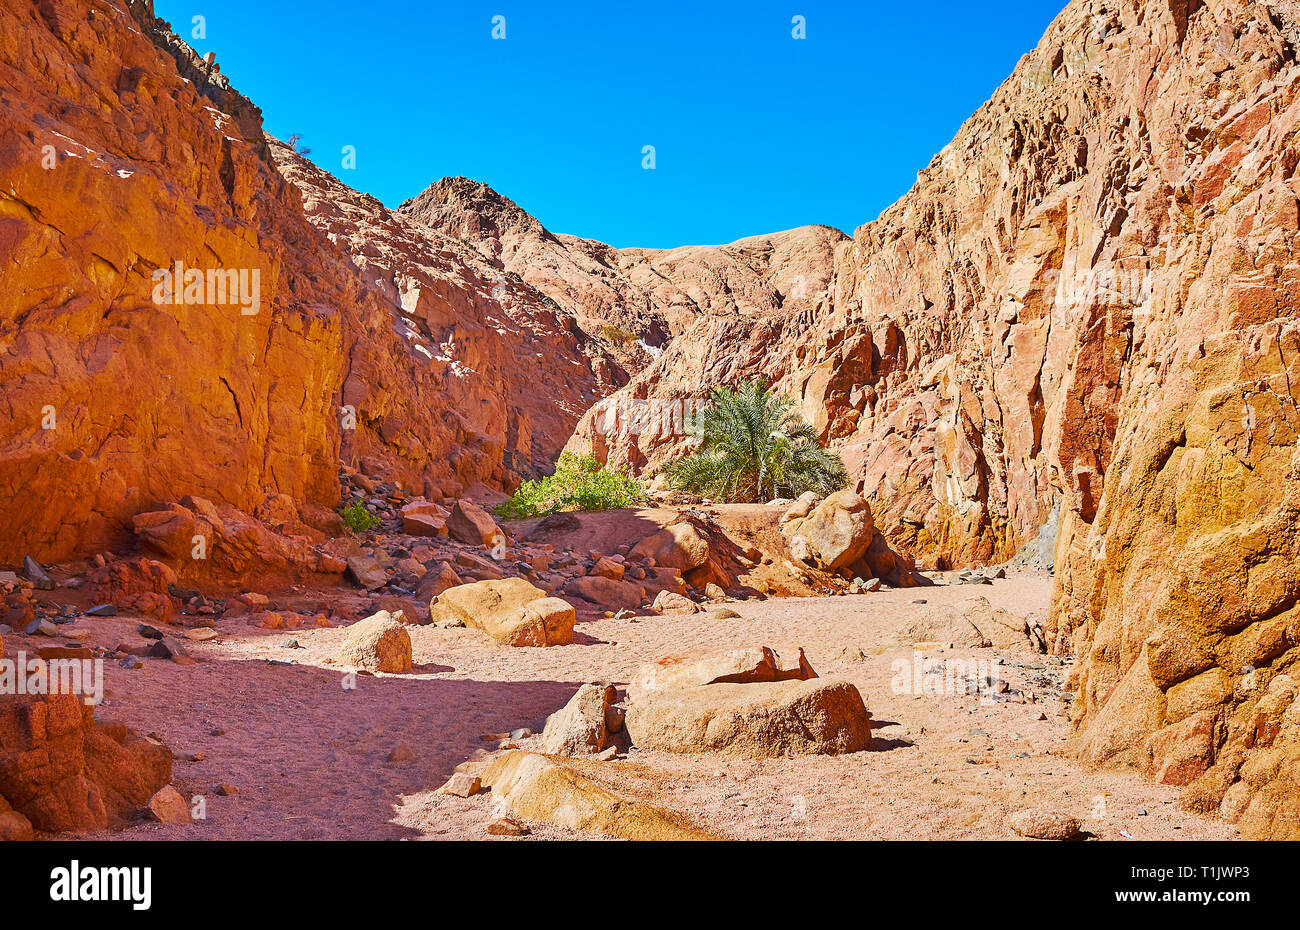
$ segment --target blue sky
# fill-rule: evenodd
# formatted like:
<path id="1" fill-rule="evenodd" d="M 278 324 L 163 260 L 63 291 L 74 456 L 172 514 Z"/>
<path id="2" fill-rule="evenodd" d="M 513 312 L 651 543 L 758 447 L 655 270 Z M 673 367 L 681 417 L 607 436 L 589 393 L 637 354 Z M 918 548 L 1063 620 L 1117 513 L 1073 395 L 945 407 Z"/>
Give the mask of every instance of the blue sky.
<path id="1" fill-rule="evenodd" d="M 263 110 L 268 131 L 281 138 L 299 133 L 318 164 L 393 207 L 443 176 L 462 175 L 484 181 L 539 218 L 549 229 L 625 246 L 668 246 L 727 242 L 746 236 L 820 222 L 851 232 L 905 193 L 923 167 L 1036 43 L 1065 0 L 905 3 L 753 0 L 749 2 L 435 2 L 252 0 L 155 0 L 156 11 L 200 52 L 215 51 L 224 73 Z M 505 39 L 492 39 L 493 16 L 505 17 Z M 346 145 L 356 147 L 356 168 L 341 168 Z M 806 39 L 792 39 L 794 16 L 804 16 Z M 655 146 L 655 169 L 643 169 L 643 146 Z M 195 15 L 205 17 L 206 39 L 193 36 Z"/>

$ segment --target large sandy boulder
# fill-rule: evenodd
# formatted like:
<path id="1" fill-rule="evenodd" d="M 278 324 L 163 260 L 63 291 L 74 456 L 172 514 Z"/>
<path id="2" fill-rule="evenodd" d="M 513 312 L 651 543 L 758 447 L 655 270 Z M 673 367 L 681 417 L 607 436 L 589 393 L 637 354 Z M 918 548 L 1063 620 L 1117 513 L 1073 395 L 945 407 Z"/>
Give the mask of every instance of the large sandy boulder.
<path id="1" fill-rule="evenodd" d="M 630 551 L 628 558 L 634 561 L 647 558 L 653 559 L 656 565 L 686 571 L 699 567 L 707 561 L 709 554 L 708 542 L 693 524 L 684 521 L 670 525 L 640 540 Z"/>
<path id="2" fill-rule="evenodd" d="M 633 745 L 639 749 L 672 752 L 719 752 L 754 758 L 776 757 L 789 753 L 841 754 L 867 749 L 871 741 L 870 716 L 856 687 L 846 681 L 819 679 L 739 684 L 712 684 L 680 689 L 637 692 L 627 712 L 625 726 Z"/>
<path id="3" fill-rule="evenodd" d="M 430 605 L 430 615 L 434 623 L 454 621 L 482 630 L 497 641 L 509 646 L 539 646 L 564 645 L 572 642 L 576 615 L 573 606 L 562 599 L 548 596 L 546 592 L 519 578 L 506 578 L 497 580 L 486 580 L 451 588 L 434 598 Z"/>
<path id="4" fill-rule="evenodd" d="M 652 609 L 657 613 L 664 615 L 697 613 L 700 609 L 696 603 L 684 595 L 665 589 L 657 594 L 652 604 Z"/>
<path id="5" fill-rule="evenodd" d="M 480 775 L 483 785 L 491 787 L 493 800 L 503 804 L 518 816 L 527 820 L 550 822 L 567 828 L 631 840 L 705 840 L 722 838 L 695 824 L 683 814 L 625 797 L 556 759 L 534 753 L 512 751 L 496 758 Z"/>
<path id="6" fill-rule="evenodd" d="M 618 694 L 613 685 L 583 684 L 563 708 L 548 717 L 541 739 L 541 752 L 553 755 L 579 756 L 599 752 L 609 746 L 609 734 L 607 730 L 607 715 Z"/>
<path id="7" fill-rule="evenodd" d="M 396 673 L 409 672 L 412 668 L 412 645 L 406 625 L 387 611 L 381 611 L 348 627 L 339 655 L 339 660 L 342 664 L 374 671 Z"/>
<path id="8" fill-rule="evenodd" d="M 808 503 L 806 497 L 800 499 L 787 513 L 780 529 L 795 550 L 806 550 L 817 564 L 831 571 L 848 566 L 862 558 L 867 552 L 875 536 L 875 527 L 870 507 L 866 501 L 853 491 L 844 490 L 831 495 L 808 510 L 805 516 L 794 515 Z"/>

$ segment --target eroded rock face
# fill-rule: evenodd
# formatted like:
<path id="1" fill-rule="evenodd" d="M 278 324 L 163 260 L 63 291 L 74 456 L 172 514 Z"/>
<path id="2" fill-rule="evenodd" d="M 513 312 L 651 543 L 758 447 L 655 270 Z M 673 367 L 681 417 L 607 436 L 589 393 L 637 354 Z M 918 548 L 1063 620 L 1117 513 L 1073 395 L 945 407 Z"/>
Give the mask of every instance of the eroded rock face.
<path id="1" fill-rule="evenodd" d="M 585 332 L 568 304 L 559 304 L 487 255 L 408 211 L 390 211 L 372 197 L 354 191 L 286 146 L 272 140 L 269 148 L 280 171 L 301 194 L 304 213 L 311 224 L 325 234 L 376 299 L 358 310 L 340 402 L 356 412 L 356 428 L 342 435 L 342 453 L 347 462 L 377 458 L 388 465 L 392 475 L 420 488 L 421 482 L 468 487 L 477 482 L 510 488 L 522 477 L 551 471 L 551 461 L 588 405 L 627 377 L 601 341 Z M 523 221 L 540 229 L 540 223 L 519 211 Z"/>
<path id="2" fill-rule="evenodd" d="M 344 351 L 342 307 L 365 300 L 357 277 L 334 268 L 328 243 L 311 229 L 267 155 L 258 111 L 154 19 L 149 4 L 55 1 L 0 8 L 0 177 L 0 250 L 7 258 L 0 304 L 0 387 L 8 408 L 0 427 L 0 493 L 9 503 L 0 514 L 0 563 L 17 563 L 29 552 L 48 562 L 129 541 L 131 518 L 154 501 L 202 493 L 251 511 L 271 486 L 300 500 L 331 503 L 337 496 L 338 389 L 342 371 L 325 360 Z M 157 301 L 157 269 L 174 269 L 176 261 L 201 272 L 216 267 L 243 272 L 249 295 L 257 272 L 256 300 L 188 299 L 179 287 L 168 301 Z"/>
<path id="3" fill-rule="evenodd" d="M 29 828 L 48 832 L 118 828 L 135 817 L 171 778 L 172 755 L 165 745 L 140 737 L 119 723 L 96 724 L 93 710 L 72 693 L 39 697 L 6 697 L 0 701 L 0 830 L 20 839 Z"/>
<path id="4" fill-rule="evenodd" d="M 361 465 L 414 489 L 451 493 L 480 482 L 507 488 L 547 467 L 587 405 L 614 385 L 619 366 L 575 322 L 574 315 L 450 236 L 406 219 L 344 186 L 262 132 L 260 111 L 154 16 L 149 2 L 51 0 L 0 11 L 0 249 L 7 261 L 0 305 L 0 385 L 8 406 L 0 430 L 0 492 L 10 504 L 0 512 L 0 564 L 18 564 L 28 553 L 48 562 L 130 544 L 134 516 L 190 494 L 254 515 L 268 495 L 286 495 L 299 508 L 332 508 L 339 502 L 338 464 Z M 179 285 L 161 300 L 156 272 L 179 264 L 205 280 L 191 292 Z M 244 275 L 237 301 L 216 272 Z"/>
<path id="5" fill-rule="evenodd" d="M 1060 507 L 1049 647 L 1080 656 L 1075 748 L 1091 760 L 1135 764 L 1257 836 L 1300 836 L 1297 711 L 1300 485 L 1296 236 L 1297 13 L 1289 4 L 1218 0 L 1203 3 L 1076 0 L 900 201 L 851 237 L 817 226 L 716 247 L 627 251 L 550 233 L 511 202 L 465 179 L 444 180 L 395 212 L 356 194 L 263 134 L 259 111 L 154 18 L 148 3 L 48 0 L 0 9 L 0 251 L 9 261 L 0 295 L 0 498 L 0 564 L 57 560 L 140 540 L 157 555 L 176 553 L 201 509 L 170 506 L 188 494 L 250 515 L 285 495 L 299 511 L 336 505 L 338 462 L 365 463 L 436 498 L 478 481 L 504 486 L 542 467 L 577 422 L 569 447 L 646 473 L 684 448 L 677 400 L 702 398 L 711 386 L 765 374 L 845 458 L 886 548 L 938 566 L 1009 558 Z M 152 273 L 176 266 L 258 272 L 257 302 L 160 300 Z M 280 543 L 239 533 L 253 551 L 298 564 Z M 590 403 L 633 375 L 608 405 Z"/>

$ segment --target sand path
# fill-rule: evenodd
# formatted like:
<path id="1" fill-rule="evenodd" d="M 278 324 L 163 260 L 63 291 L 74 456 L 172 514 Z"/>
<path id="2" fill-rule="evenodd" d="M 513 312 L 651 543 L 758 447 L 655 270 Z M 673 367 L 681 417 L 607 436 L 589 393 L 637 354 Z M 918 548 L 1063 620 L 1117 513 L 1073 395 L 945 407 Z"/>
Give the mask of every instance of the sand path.
<path id="1" fill-rule="evenodd" d="M 416 669 L 411 675 L 359 676 L 354 690 L 343 688 L 343 669 L 330 663 L 344 629 L 265 631 L 235 620 L 218 623 L 221 639 L 192 649 L 201 661 L 188 667 L 156 659 L 131 672 L 107 662 L 107 702 L 97 713 L 159 735 L 177 754 L 173 781 L 180 789 L 206 798 L 207 818 L 190 826 L 136 825 L 118 834 L 82 834 L 96 838 L 255 839 L 321 839 L 482 838 L 493 813 L 491 794 L 462 799 L 433 794 L 457 764 L 496 745 L 479 737 L 526 726 L 536 732 L 585 680 L 626 681 L 638 664 L 663 657 L 765 643 L 779 650 L 802 645 L 819 674 L 846 677 L 859 687 L 874 718 L 877 750 L 840 757 L 794 757 L 761 761 L 632 751 L 626 759 L 598 764 L 603 775 L 627 791 L 693 814 L 719 832 L 739 838 L 814 839 L 962 839 L 1014 837 L 1006 817 L 1023 806 L 1048 806 L 1072 813 L 1101 839 L 1235 838 L 1235 827 L 1176 808 L 1177 789 L 1147 783 L 1133 771 L 1094 772 L 1063 756 L 1068 723 L 1059 688 L 1068 670 L 1044 656 L 987 649 L 928 651 L 930 661 L 983 661 L 1014 688 L 1035 691 L 1037 703 L 992 702 L 964 693 L 915 694 L 897 687 L 898 664 L 913 661 L 911 648 L 881 649 L 924 597 L 933 606 L 984 596 L 993 604 L 1024 614 L 1046 609 L 1051 581 L 1028 573 L 985 586 L 945 586 L 844 597 L 777 599 L 729 604 L 741 618 L 704 621 L 700 615 L 617 620 L 582 614 L 573 646 L 542 648 L 502 648 L 475 630 L 411 627 Z M 77 621 L 101 645 L 134 640 L 136 620 L 121 618 Z M 535 838 L 578 836 L 563 828 L 533 824 Z M 388 754 L 403 744 L 414 750 L 414 762 L 389 763 Z M 215 792 L 222 784 L 236 790 L 226 797 Z"/>

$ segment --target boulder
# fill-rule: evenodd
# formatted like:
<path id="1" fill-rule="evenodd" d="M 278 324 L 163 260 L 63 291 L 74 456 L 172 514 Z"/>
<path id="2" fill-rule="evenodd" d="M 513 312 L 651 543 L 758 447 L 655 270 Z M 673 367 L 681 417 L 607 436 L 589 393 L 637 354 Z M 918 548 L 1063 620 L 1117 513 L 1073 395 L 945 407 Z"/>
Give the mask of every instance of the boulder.
<path id="1" fill-rule="evenodd" d="M 494 818 L 488 825 L 487 834 L 493 836 L 512 836 L 517 837 L 530 835 L 531 831 L 529 827 L 518 820 L 506 817 Z"/>
<path id="2" fill-rule="evenodd" d="M 448 589 L 430 603 L 430 615 L 434 623 L 453 623 L 457 621 L 485 632 L 497 641 L 509 646 L 540 646 L 571 644 L 576 616 L 573 606 L 559 598 L 551 597 L 519 577 L 497 580 L 485 580 Z"/>
<path id="3" fill-rule="evenodd" d="M 628 558 L 633 561 L 649 558 L 654 560 L 655 565 L 685 571 L 699 567 L 705 563 L 709 555 L 708 542 L 694 525 L 688 522 L 678 522 L 640 540 L 630 551 Z"/>
<path id="4" fill-rule="evenodd" d="M 625 797 L 555 758 L 521 751 L 510 751 L 493 760 L 481 775 L 483 784 L 491 788 L 494 802 L 499 802 L 523 819 L 553 823 L 563 827 L 629 840 L 663 840 L 668 841 L 722 839 L 682 814 Z"/>
<path id="5" fill-rule="evenodd" d="M 54 590 L 56 586 L 54 581 L 37 561 L 30 556 L 25 556 L 23 563 L 23 575 L 39 590 Z"/>
<path id="6" fill-rule="evenodd" d="M 456 554 L 455 561 L 460 570 L 459 574 L 477 581 L 488 580 L 499 580 L 505 577 L 501 568 L 491 560 L 470 552 L 461 551 Z"/>
<path id="7" fill-rule="evenodd" d="M 633 698 L 624 722 L 632 744 L 640 749 L 673 752 L 718 752 L 753 758 L 777 757 L 790 753 L 843 754 L 867 749 L 871 742 L 870 716 L 856 687 L 847 681 L 819 679 L 735 684 L 710 684 L 679 689 L 640 691 Z"/>
<path id="8" fill-rule="evenodd" d="M 814 491 L 806 491 L 784 512 L 780 520 L 782 524 L 805 518 L 818 503 L 821 499 Z M 771 504 L 775 504 L 779 501 L 772 501 Z"/>
<path id="9" fill-rule="evenodd" d="M 467 544 L 492 546 L 504 539 L 504 535 L 490 514 L 469 500 L 460 500 L 452 508 L 446 520 L 446 528 L 453 539 Z"/>
<path id="10" fill-rule="evenodd" d="M 951 606 L 938 605 L 918 611 L 907 625 L 897 632 L 897 641 L 904 645 L 933 642 L 950 643 L 959 648 L 994 648 L 1013 651 L 1045 651 L 1041 628 L 1037 622 L 994 606 L 980 596 Z"/>
<path id="11" fill-rule="evenodd" d="M 348 577 L 358 585 L 368 590 L 375 590 L 389 582 L 387 572 L 378 560 L 371 556 L 360 554 L 354 554 L 346 558 Z"/>
<path id="12" fill-rule="evenodd" d="M 622 581 L 626 569 L 623 564 L 607 557 L 600 557 L 593 565 L 588 574 L 592 576 L 599 576 Z"/>
<path id="13" fill-rule="evenodd" d="M 188 801 L 176 788 L 169 784 L 160 789 L 150 800 L 147 807 L 150 816 L 155 820 L 162 823 L 177 824 L 187 824 L 193 822 Z"/>
<path id="14" fill-rule="evenodd" d="M 599 576 L 580 576 L 570 580 L 565 589 L 566 593 L 581 597 L 595 604 L 616 609 L 638 607 L 645 598 L 645 590 L 640 584 Z"/>
<path id="15" fill-rule="evenodd" d="M 1053 840 L 1067 840 L 1079 836 L 1083 826 L 1076 818 L 1060 812 L 1041 809 L 1024 809 L 1012 815 L 1009 822 L 1013 830 L 1020 835 L 1036 839 Z"/>
<path id="16" fill-rule="evenodd" d="M 549 717 L 542 733 L 540 751 L 549 755 L 577 756 L 600 752 L 610 744 L 607 726 L 608 714 L 617 697 L 617 690 L 611 685 L 583 684 L 564 707 Z"/>
<path id="17" fill-rule="evenodd" d="M 409 535 L 429 537 L 444 537 L 448 535 L 447 518 L 447 511 L 438 505 L 429 501 L 417 500 L 403 506 L 401 512 L 403 532 Z"/>
<path id="18" fill-rule="evenodd" d="M 381 611 L 350 626 L 347 630 L 344 642 L 338 658 L 342 664 L 374 671 L 394 673 L 409 672 L 412 668 L 412 647 L 409 633 L 405 625 L 386 611 Z"/>
<path id="19" fill-rule="evenodd" d="M 802 497 L 783 518 L 781 530 L 793 548 L 806 549 L 808 554 L 795 553 L 806 559 L 809 554 L 818 565 L 828 570 L 836 570 L 852 564 L 865 555 L 875 536 L 875 527 L 869 503 L 853 491 L 844 490 L 831 495 L 809 509 L 805 516 L 791 515 L 800 510 L 807 501 Z M 803 539 L 803 545 L 792 542 L 797 537 Z"/>
<path id="20" fill-rule="evenodd" d="M 698 612 L 700 608 L 696 603 L 684 595 L 667 590 L 661 590 L 652 603 L 652 609 L 659 614 L 689 614 Z"/>
<path id="21" fill-rule="evenodd" d="M 140 737 L 119 722 L 95 722 L 95 709 L 84 704 L 75 694 L 0 698 L 0 811 L 12 810 L 35 829 L 46 832 L 119 828 L 135 817 L 157 791 L 172 780 L 172 754 L 159 741 Z M 21 820 L 0 814 L 0 832 L 23 831 Z"/>
<path id="22" fill-rule="evenodd" d="M 35 836 L 33 827 L 30 821 L 21 814 L 13 810 L 4 798 L 0 796 L 0 842 L 15 841 L 25 842 L 33 840 Z"/>
<path id="23" fill-rule="evenodd" d="M 478 793 L 482 790 L 482 784 L 480 778 L 464 772 L 455 772 L 445 784 L 437 789 L 437 793 L 450 795 L 456 797 L 467 798 Z"/>
<path id="24" fill-rule="evenodd" d="M 417 588 L 417 596 L 423 601 L 429 601 L 450 589 L 464 583 L 448 562 L 438 562 L 420 578 Z"/>

